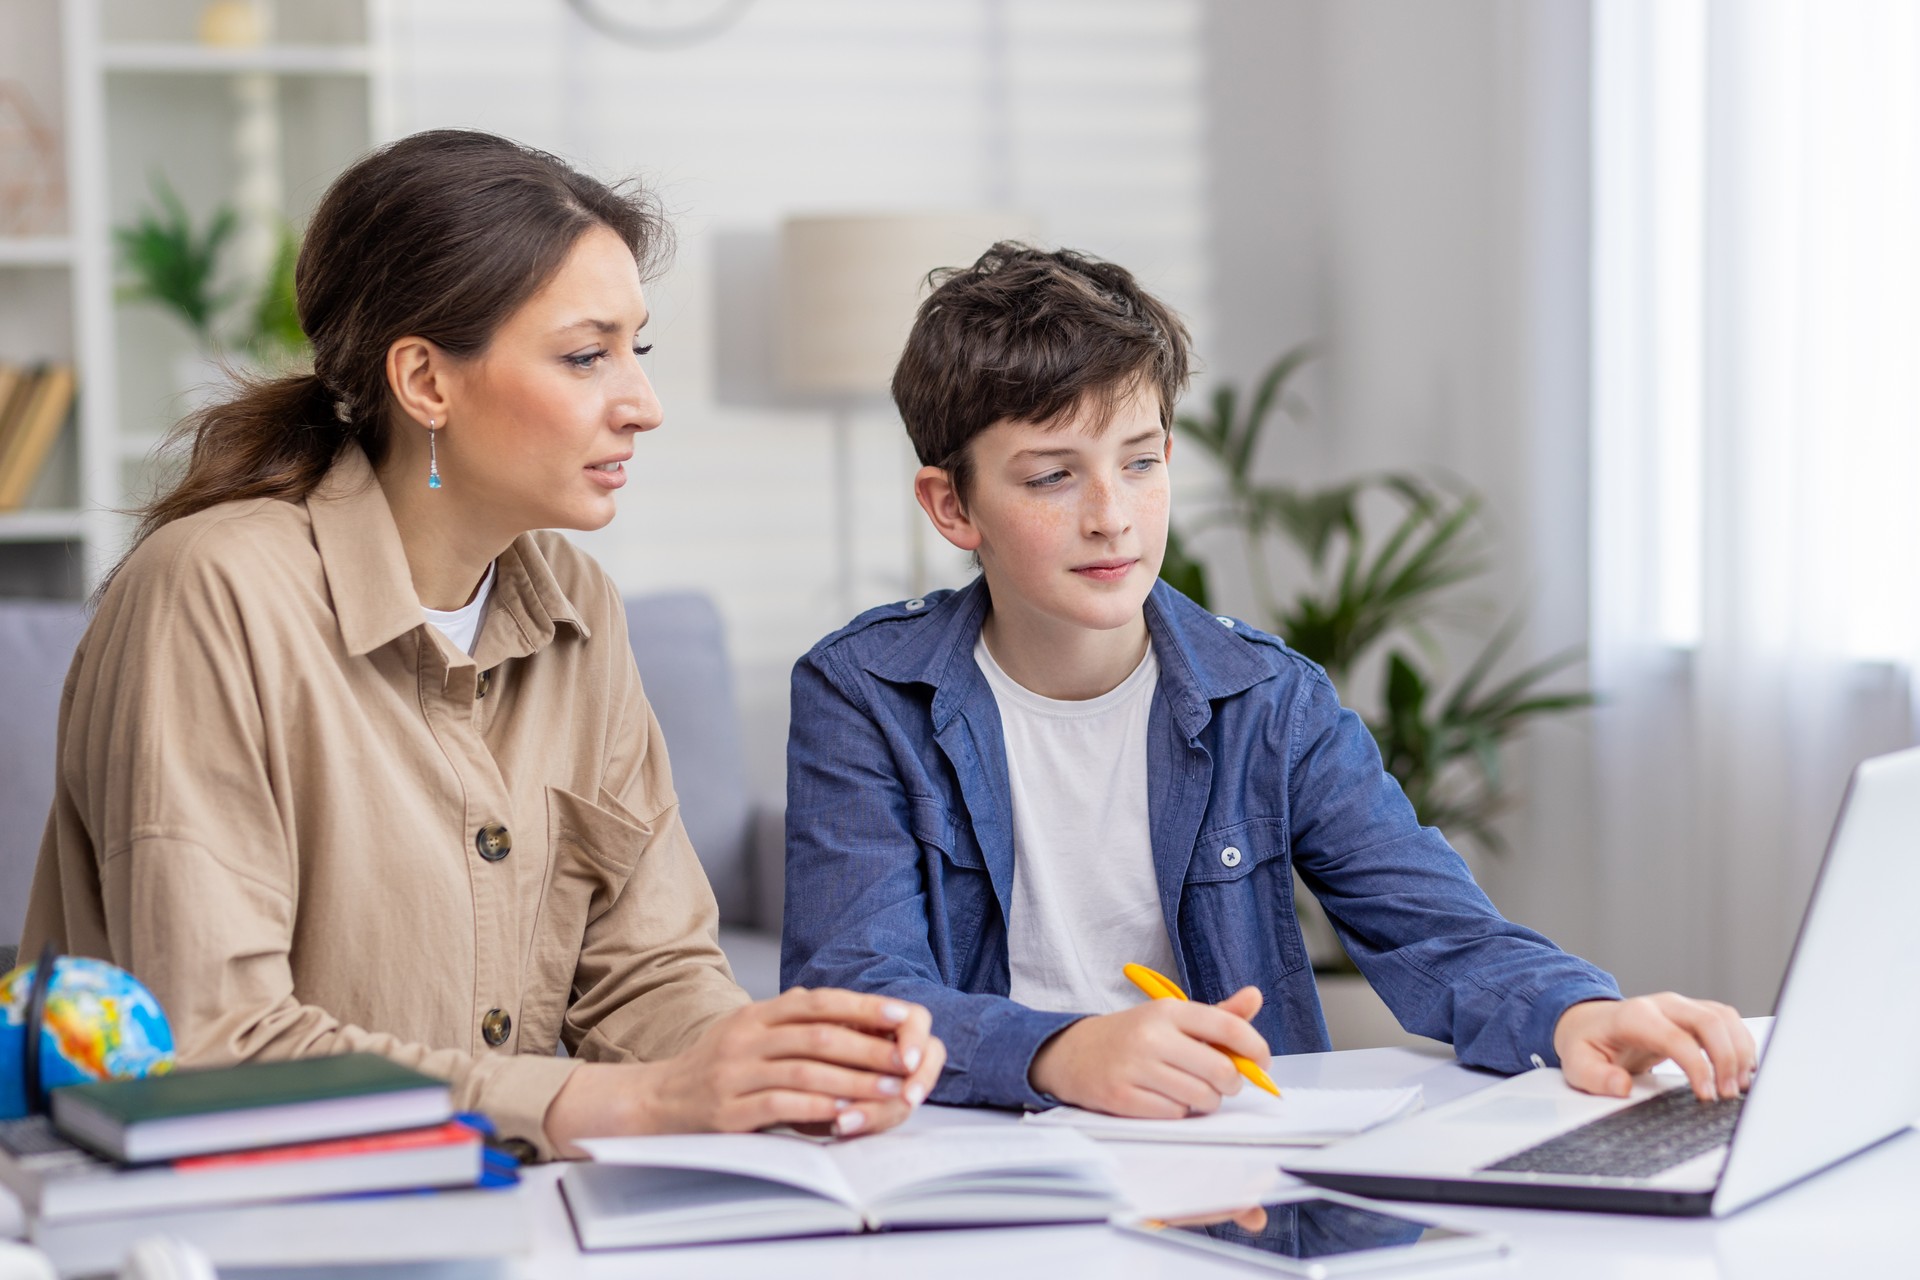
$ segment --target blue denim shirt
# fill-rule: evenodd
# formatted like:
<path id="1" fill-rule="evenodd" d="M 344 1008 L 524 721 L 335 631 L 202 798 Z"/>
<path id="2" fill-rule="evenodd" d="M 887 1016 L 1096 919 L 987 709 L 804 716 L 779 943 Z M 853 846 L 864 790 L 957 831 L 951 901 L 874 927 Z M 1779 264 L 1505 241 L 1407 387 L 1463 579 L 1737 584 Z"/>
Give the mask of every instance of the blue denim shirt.
<path id="1" fill-rule="evenodd" d="M 1526 1069 L 1533 1054 L 1553 1065 L 1552 1028 L 1571 1003 L 1620 995 L 1610 976 L 1501 917 L 1439 831 L 1421 827 L 1360 717 L 1342 707 L 1325 673 L 1272 636 L 1206 611 L 1161 582 L 1144 605 L 1160 673 L 1149 724 L 1147 779 L 1153 854 L 1161 906 L 1187 993 L 1210 1003 L 1252 984 L 1266 997 L 1254 1024 L 1277 1055 L 1331 1047 L 1293 905 L 1294 870 L 1323 904 L 1349 954 L 1407 1030 L 1452 1043 L 1462 1062 L 1508 1072 Z M 983 579 L 965 588 L 870 611 L 818 644 L 794 668 L 789 751 L 783 985 L 834 986 L 898 996 L 927 1006 L 950 1055 L 934 1101 L 1039 1108 L 1053 1103 L 1029 1085 L 1029 1064 L 1045 1040 L 1081 1015 L 1033 1010 L 1010 1000 L 1006 920 L 1015 864 L 1008 772 L 997 704 L 972 654 L 990 602 Z"/>

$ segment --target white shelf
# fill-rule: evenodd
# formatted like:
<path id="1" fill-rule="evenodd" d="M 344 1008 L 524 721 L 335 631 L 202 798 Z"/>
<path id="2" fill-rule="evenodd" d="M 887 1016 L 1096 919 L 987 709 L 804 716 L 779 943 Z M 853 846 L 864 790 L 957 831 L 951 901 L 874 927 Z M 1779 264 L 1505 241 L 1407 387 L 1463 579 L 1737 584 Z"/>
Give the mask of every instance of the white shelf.
<path id="1" fill-rule="evenodd" d="M 0 236 L 0 267 L 34 267 L 38 266 L 57 267 L 70 265 L 73 257 L 73 241 L 65 236 L 8 237 Z"/>
<path id="2" fill-rule="evenodd" d="M 0 543 L 29 543 L 77 540 L 83 537 L 84 514 L 75 510 L 19 510 L 0 514 Z"/>
<path id="3" fill-rule="evenodd" d="M 375 60 L 371 49 L 361 45 L 266 45 L 248 48 L 219 48 L 190 43 L 139 42 L 104 45 L 100 51 L 101 64 L 107 71 L 182 75 L 260 73 L 304 75 L 363 75 L 372 72 Z"/>

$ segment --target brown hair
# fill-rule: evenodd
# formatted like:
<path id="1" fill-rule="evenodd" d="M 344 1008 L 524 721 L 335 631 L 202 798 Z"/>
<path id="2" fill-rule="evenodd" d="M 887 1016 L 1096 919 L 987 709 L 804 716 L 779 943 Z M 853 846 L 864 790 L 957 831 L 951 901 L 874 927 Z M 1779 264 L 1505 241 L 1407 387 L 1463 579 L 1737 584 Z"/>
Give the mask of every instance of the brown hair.
<path id="1" fill-rule="evenodd" d="M 377 465 L 388 451 L 390 398 L 385 369 L 387 349 L 402 336 L 421 336 L 459 359 L 480 355 L 503 323 L 557 272 L 579 236 L 598 224 L 619 234 L 649 274 L 670 250 L 670 233 L 653 197 L 629 187 L 611 187 L 578 172 L 553 155 L 477 130 L 432 130 L 393 142 L 360 159 L 333 181 L 307 227 L 295 272 L 298 321 L 314 347 L 312 372 L 244 379 L 238 396 L 202 409 L 176 425 L 169 439 L 192 441 L 185 477 L 140 509 L 135 545 L 169 522 L 226 501 L 266 496 L 297 502 L 313 490 L 345 447 L 357 443 Z"/>
<path id="2" fill-rule="evenodd" d="M 892 380 L 892 394 L 921 463 L 947 469 L 963 501 L 971 479 L 970 441 L 997 421 L 1061 424 L 1085 402 L 1096 406 L 1102 426 L 1123 399 L 1143 383 L 1157 389 L 1162 426 L 1171 429 L 1175 403 L 1188 382 L 1190 335 L 1176 313 L 1140 287 L 1130 272 L 1115 264 L 1069 250 L 1045 251 L 1015 242 L 997 242 L 969 268 L 935 270 L 927 279 L 937 285 L 919 309 Z"/>

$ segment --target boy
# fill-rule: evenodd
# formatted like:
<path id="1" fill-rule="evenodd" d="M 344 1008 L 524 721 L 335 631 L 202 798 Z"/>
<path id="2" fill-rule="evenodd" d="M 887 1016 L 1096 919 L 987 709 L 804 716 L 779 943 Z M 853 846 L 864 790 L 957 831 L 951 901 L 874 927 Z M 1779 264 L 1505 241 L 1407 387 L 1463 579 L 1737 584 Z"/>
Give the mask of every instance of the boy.
<path id="1" fill-rule="evenodd" d="M 1353 959 L 1408 1030 L 1451 1042 L 1463 1062 L 1507 1072 L 1558 1064 L 1577 1088 L 1624 1096 L 1631 1074 L 1673 1056 L 1702 1098 L 1735 1095 L 1751 1079 L 1755 1045 L 1732 1008 L 1669 994 L 1624 1001 L 1610 976 L 1500 916 L 1439 832 L 1420 826 L 1359 718 L 1342 708 L 1324 673 L 1270 635 L 1205 611 L 1156 579 L 1166 542 L 1172 409 L 1188 378 L 1187 335 L 1181 322 L 1120 267 L 1077 254 L 998 244 L 970 268 L 949 273 L 919 310 L 892 387 L 922 464 L 914 494 L 941 536 L 976 555 L 983 576 L 965 588 L 870 611 L 811 650 L 793 672 L 783 985 L 852 987 L 925 1004 L 950 1055 L 935 1101 L 1035 1108 L 1064 1102 L 1128 1116 L 1171 1117 L 1210 1111 L 1241 1082 L 1221 1046 L 1252 1059 L 1330 1047 L 1291 901 L 1294 869 L 1322 902 Z M 1145 1001 L 1120 972 L 1132 960 L 1173 975 L 1195 1002 Z"/>

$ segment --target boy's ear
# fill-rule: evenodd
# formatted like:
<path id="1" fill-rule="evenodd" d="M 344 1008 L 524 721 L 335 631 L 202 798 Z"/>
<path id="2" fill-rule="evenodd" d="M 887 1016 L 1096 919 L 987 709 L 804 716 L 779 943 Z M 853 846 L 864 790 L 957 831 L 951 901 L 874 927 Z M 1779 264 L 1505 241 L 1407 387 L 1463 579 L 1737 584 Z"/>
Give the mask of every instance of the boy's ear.
<path id="1" fill-rule="evenodd" d="M 940 467 L 924 466 L 915 474 L 914 493 L 917 501 L 941 536 L 960 550 L 971 552 L 978 550 L 983 538 L 967 515 L 950 473 Z"/>

